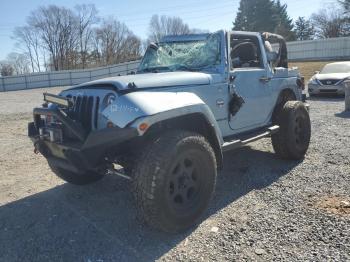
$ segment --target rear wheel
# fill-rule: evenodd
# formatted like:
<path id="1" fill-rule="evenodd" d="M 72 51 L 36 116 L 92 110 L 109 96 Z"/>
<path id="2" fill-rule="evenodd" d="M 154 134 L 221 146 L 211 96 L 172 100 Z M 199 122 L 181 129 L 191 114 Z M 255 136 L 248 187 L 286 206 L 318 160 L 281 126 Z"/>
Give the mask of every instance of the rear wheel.
<path id="1" fill-rule="evenodd" d="M 307 110 L 303 103 L 299 101 L 288 101 L 279 112 L 276 112 L 274 123 L 280 126 L 280 131 L 272 136 L 272 144 L 276 154 L 283 158 L 288 159 L 293 159 L 295 160 L 302 159 L 306 153 L 309 146 L 310 139 L 311 135 L 311 125 L 309 115 Z"/>
<path id="2" fill-rule="evenodd" d="M 96 172 L 91 171 L 80 173 L 76 173 L 54 166 L 49 163 L 49 165 L 52 171 L 59 177 L 65 181 L 72 184 L 77 185 L 86 185 L 97 181 L 103 178 L 103 175 Z"/>
<path id="3" fill-rule="evenodd" d="M 184 131 L 173 131 L 164 134 L 147 147 L 133 170 L 134 174 L 134 192 L 137 204 L 141 215 L 148 224 L 158 229 L 168 232 L 177 232 L 185 230 L 195 224 L 206 209 L 214 191 L 216 179 L 216 161 L 214 153 L 210 145 L 203 136 L 197 134 Z"/>

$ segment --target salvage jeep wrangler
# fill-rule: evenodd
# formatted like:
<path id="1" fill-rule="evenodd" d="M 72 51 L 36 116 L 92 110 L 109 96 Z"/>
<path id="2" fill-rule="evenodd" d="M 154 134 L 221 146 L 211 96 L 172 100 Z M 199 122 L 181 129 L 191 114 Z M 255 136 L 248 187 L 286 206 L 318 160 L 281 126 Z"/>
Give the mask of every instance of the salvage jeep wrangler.
<path id="1" fill-rule="evenodd" d="M 279 157 L 286 159 L 303 159 L 309 146 L 311 130 L 308 107 L 303 98 L 304 81 L 296 68 L 288 68 L 287 49 L 285 41 L 281 36 L 269 33 L 235 32 L 218 31 L 214 33 L 164 37 L 159 43 L 151 43 L 145 53 L 137 71 L 131 74 L 98 80 L 72 87 L 56 95 L 45 93 L 43 106 L 33 110 L 34 121 L 28 124 L 28 133 L 34 144 L 35 152 L 40 152 L 47 160 L 49 166 L 56 175 L 69 183 L 81 185 L 96 181 L 108 174 L 118 175 L 131 180 L 136 202 L 144 221 L 155 228 L 168 232 L 177 232 L 185 230 L 197 223 L 206 209 L 215 189 L 217 172 L 223 167 L 223 152 L 235 149 L 262 138 L 271 137 L 274 150 Z"/>

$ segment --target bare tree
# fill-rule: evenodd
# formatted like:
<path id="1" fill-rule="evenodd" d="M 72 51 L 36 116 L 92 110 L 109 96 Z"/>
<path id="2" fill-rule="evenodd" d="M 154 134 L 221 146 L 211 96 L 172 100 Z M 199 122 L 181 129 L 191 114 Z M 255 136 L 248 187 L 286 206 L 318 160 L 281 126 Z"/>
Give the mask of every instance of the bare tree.
<path id="1" fill-rule="evenodd" d="M 100 54 L 101 60 L 104 65 L 108 65 L 122 62 L 133 59 L 140 56 L 141 40 L 137 37 L 129 30 L 125 24 L 120 22 L 113 18 L 103 19 L 101 26 L 96 29 L 94 44 L 95 42 L 95 51 Z"/>
<path id="2" fill-rule="evenodd" d="M 15 74 L 19 75 L 21 74 L 25 74 L 30 72 L 30 61 L 27 55 L 13 52 L 14 53 L 10 53 L 7 57 L 7 64 L 11 65 L 11 66 L 13 69 Z"/>
<path id="3" fill-rule="evenodd" d="M 118 61 L 120 62 L 124 62 L 139 59 L 141 56 L 142 40 L 131 32 L 129 30 L 127 35 L 125 39 L 120 47 L 119 55 L 118 56 Z"/>
<path id="4" fill-rule="evenodd" d="M 350 34 L 349 26 L 349 22 L 343 16 L 342 12 L 339 10 L 329 10 L 323 9 L 318 12 L 312 15 L 311 18 L 312 23 L 315 29 L 316 36 L 320 38 L 330 38 L 337 37 L 346 36 Z"/>
<path id="5" fill-rule="evenodd" d="M 19 46 L 28 57 L 30 62 L 31 71 L 41 71 L 42 67 L 48 70 L 60 70 L 80 68 L 84 68 L 94 66 L 107 65 L 136 59 L 140 57 L 141 40 L 131 32 L 125 24 L 120 22 L 113 18 L 105 19 L 101 22 L 98 16 L 98 12 L 94 5 L 78 5 L 72 10 L 67 8 L 54 5 L 40 7 L 33 11 L 27 19 L 27 25 L 17 28 L 14 32 L 14 37 L 18 42 Z"/>
<path id="6" fill-rule="evenodd" d="M 1 76 L 12 76 L 14 72 L 13 66 L 11 65 L 6 61 L 0 61 L 0 72 Z"/>
<path id="7" fill-rule="evenodd" d="M 47 7 L 42 7 L 32 12 L 28 19 L 28 22 L 30 26 L 36 29 L 41 39 L 43 47 L 49 52 L 53 65 L 53 70 L 58 70 L 74 68 L 77 61 L 76 52 L 78 41 L 78 29 L 76 17 L 72 11 L 66 8 L 51 5 Z"/>
<path id="8" fill-rule="evenodd" d="M 164 16 L 153 15 L 150 21 L 149 28 L 149 35 L 148 37 L 149 41 L 159 42 L 163 36 L 168 35 L 182 35 L 189 34 L 192 32 L 191 31 L 189 27 L 186 23 L 184 23 L 182 19 L 178 17 L 172 17 Z"/>
<path id="9" fill-rule="evenodd" d="M 89 46 L 91 42 L 93 34 L 93 30 L 92 27 L 93 25 L 98 23 L 99 19 L 97 15 L 99 13 L 98 12 L 95 6 L 91 4 L 87 5 L 83 4 L 85 5 L 77 5 L 75 8 L 78 21 L 79 44 L 80 46 L 80 56 L 82 65 L 82 69 L 86 67 Z"/>
<path id="10" fill-rule="evenodd" d="M 100 33 L 99 28 L 95 28 L 93 32 L 92 41 L 91 59 L 91 61 L 90 63 L 95 65 L 98 66 L 103 64 L 102 61 L 102 46 Z"/>
<path id="11" fill-rule="evenodd" d="M 40 40 L 37 33 L 35 28 L 27 26 L 22 26 L 24 27 L 19 27 L 15 28 L 14 35 L 14 39 L 16 39 L 17 40 L 19 45 L 24 47 L 24 52 L 28 54 L 30 60 L 32 71 L 32 72 L 41 71 L 40 58 Z"/>

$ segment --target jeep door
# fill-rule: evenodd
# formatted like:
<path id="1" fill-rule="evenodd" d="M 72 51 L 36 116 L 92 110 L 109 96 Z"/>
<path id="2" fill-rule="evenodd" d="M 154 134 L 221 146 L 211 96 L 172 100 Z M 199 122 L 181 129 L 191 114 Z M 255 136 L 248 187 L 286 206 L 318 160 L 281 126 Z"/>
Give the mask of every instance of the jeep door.
<path id="1" fill-rule="evenodd" d="M 237 133 L 242 132 L 263 126 L 269 122 L 273 104 L 270 85 L 271 73 L 268 66 L 265 50 L 260 36 L 255 33 L 249 33 L 233 32 L 228 35 L 229 66 L 230 94 L 235 93 L 243 98 L 244 102 L 241 107 L 233 109 L 229 107 L 229 127 Z M 237 106 L 237 101 L 230 101 Z M 237 97 L 232 99 L 237 99 Z"/>

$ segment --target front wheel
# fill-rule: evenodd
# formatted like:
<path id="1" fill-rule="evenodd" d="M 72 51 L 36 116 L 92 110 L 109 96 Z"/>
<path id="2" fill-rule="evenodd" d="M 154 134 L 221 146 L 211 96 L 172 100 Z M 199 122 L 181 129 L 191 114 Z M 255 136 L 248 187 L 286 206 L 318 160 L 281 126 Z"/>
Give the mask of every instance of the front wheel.
<path id="1" fill-rule="evenodd" d="M 185 131 L 170 131 L 162 135 L 147 147 L 142 155 L 139 159 L 136 166 L 133 170 L 134 184 L 134 192 L 137 204 L 141 215 L 148 224 L 160 230 L 173 233 L 182 231 L 190 227 L 196 223 L 207 207 L 214 191 L 215 187 L 217 170 L 215 155 L 210 145 L 204 137 L 198 134 Z"/>
<path id="2" fill-rule="evenodd" d="M 275 120 L 275 124 L 279 125 L 280 129 L 278 133 L 272 135 L 272 144 L 276 154 L 285 159 L 289 159 L 298 160 L 303 158 L 306 153 L 309 146 L 311 134 L 311 125 L 308 111 L 303 103 L 299 101 L 288 101 L 279 112 L 276 112 Z"/>

